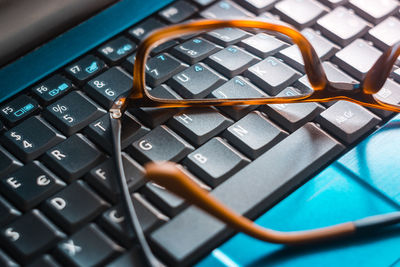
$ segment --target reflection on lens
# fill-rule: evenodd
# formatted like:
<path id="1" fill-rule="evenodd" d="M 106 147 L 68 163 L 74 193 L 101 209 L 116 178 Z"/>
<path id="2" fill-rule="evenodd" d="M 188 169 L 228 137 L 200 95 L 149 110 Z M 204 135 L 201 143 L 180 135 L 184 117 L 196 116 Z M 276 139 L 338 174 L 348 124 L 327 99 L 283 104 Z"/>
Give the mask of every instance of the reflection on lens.
<path id="1" fill-rule="evenodd" d="M 179 36 L 165 43 L 161 44 L 152 50 L 146 64 L 146 87 L 158 89 L 154 91 L 149 89 L 149 93 L 158 92 L 160 85 L 166 85 L 184 99 L 195 99 L 216 98 L 221 99 L 258 98 L 289 97 L 293 99 L 294 95 L 279 94 L 286 88 L 290 86 L 294 87 L 301 74 L 291 62 L 280 59 L 285 56 L 284 50 L 295 51 L 300 59 L 298 61 L 302 62 L 301 55 L 297 47 L 283 40 L 282 36 L 276 37 L 270 32 L 251 31 L 234 28 L 223 28 L 188 36 Z M 299 91 L 299 97 L 306 91 Z M 311 94 L 310 89 L 305 94 Z"/>
<path id="2" fill-rule="evenodd" d="M 387 104 L 400 107 L 400 86 L 392 80 L 388 79 L 384 85 L 378 92 L 378 93 L 374 95 L 375 98 L 380 101 L 386 104 Z"/>

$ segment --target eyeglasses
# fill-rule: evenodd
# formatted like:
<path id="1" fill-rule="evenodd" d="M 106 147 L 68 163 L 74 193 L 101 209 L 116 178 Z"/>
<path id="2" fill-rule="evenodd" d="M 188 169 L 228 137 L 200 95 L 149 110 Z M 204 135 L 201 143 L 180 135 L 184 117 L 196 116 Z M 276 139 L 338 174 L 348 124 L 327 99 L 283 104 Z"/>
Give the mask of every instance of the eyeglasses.
<path id="1" fill-rule="evenodd" d="M 301 33 L 287 25 L 277 24 L 256 20 L 204 20 L 169 26 L 153 32 L 138 46 L 133 73 L 133 88 L 129 94 L 116 99 L 110 111 L 111 125 L 115 159 L 118 172 L 118 179 L 130 224 L 133 228 L 149 264 L 153 266 L 162 265 L 151 252 L 142 231 L 131 200 L 123 168 L 121 154 L 121 117 L 126 109 L 141 107 L 194 107 L 248 105 L 280 104 L 306 102 L 325 102 L 339 100 L 345 100 L 368 107 L 400 112 L 400 104 L 395 101 L 390 92 L 384 86 L 400 53 L 400 42 L 396 43 L 382 54 L 367 73 L 361 83 L 329 82 L 317 53 L 309 42 Z M 273 37 L 289 39 L 299 50 L 310 86 L 299 90 L 292 90 L 288 93 L 276 93 L 275 89 L 286 85 L 265 82 L 264 77 L 273 77 L 279 69 L 279 61 L 268 56 L 262 60 L 248 54 L 234 45 L 223 49 L 219 48 L 211 55 L 206 52 L 202 54 L 189 47 L 207 41 L 197 37 L 179 46 L 182 52 L 195 64 L 185 70 L 192 71 L 201 77 L 203 72 L 210 71 L 207 66 L 196 62 L 207 57 L 214 65 L 222 64 L 222 71 L 233 78 L 212 92 L 213 86 L 197 88 L 192 92 L 183 94 L 186 99 L 169 99 L 157 86 L 189 66 L 183 66 L 167 54 L 159 54 L 149 58 L 160 47 L 170 45 L 175 39 L 186 40 L 185 36 L 209 32 L 219 34 L 219 38 L 224 38 L 222 34 L 217 32 L 221 29 L 239 31 L 243 29 L 260 33 L 267 39 Z M 317 229 L 298 232 L 279 232 L 257 226 L 250 220 L 234 212 L 198 186 L 177 164 L 169 162 L 152 162 L 145 166 L 147 178 L 207 212 L 236 230 L 243 232 L 255 238 L 268 242 L 288 244 L 303 244 L 356 233 L 365 229 L 382 227 L 400 222 L 400 212 L 374 216 L 354 221 Z M 254 65 L 249 70 L 261 86 L 262 90 L 252 86 L 244 77 L 236 76 L 242 70 L 235 68 L 235 60 L 243 65 Z M 175 76 L 177 83 L 187 82 L 190 78 L 186 76 Z M 205 79 L 203 84 L 210 84 L 213 80 Z M 223 66 L 224 62 L 230 61 L 231 66 Z"/>

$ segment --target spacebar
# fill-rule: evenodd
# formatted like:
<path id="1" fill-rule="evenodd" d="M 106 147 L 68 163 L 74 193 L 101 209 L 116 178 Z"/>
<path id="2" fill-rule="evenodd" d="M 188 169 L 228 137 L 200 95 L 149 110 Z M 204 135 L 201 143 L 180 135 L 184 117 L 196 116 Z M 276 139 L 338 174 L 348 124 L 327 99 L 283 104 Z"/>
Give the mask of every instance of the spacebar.
<path id="1" fill-rule="evenodd" d="M 306 180 L 314 172 L 340 153 L 344 148 L 341 144 L 320 129 L 314 123 L 308 123 L 293 133 L 212 191 L 212 195 L 237 212 L 251 218 L 259 216 L 280 199 Z M 231 234 L 232 230 L 222 223 L 197 208 L 192 206 L 187 209 L 151 234 L 151 241 L 156 248 L 155 251 L 159 252 L 161 257 L 174 266 L 185 266 L 191 264 L 215 247 Z"/>

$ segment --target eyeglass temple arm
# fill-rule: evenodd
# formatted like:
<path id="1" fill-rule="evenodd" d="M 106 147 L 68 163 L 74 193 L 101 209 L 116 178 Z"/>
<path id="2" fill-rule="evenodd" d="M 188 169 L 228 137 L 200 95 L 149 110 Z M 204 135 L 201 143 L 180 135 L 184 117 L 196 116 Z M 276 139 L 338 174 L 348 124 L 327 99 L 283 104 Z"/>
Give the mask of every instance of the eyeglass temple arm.
<path id="1" fill-rule="evenodd" d="M 400 55 L 400 41 L 399 41 L 393 45 L 384 52 L 378 59 L 373 66 L 368 72 L 362 86 L 365 93 L 370 94 L 374 94 L 378 92 L 382 87 L 386 81 L 397 59 Z"/>
<path id="2" fill-rule="evenodd" d="M 264 228 L 257 225 L 252 221 L 236 213 L 232 210 L 224 205 L 200 187 L 193 181 L 179 168 L 177 164 L 170 162 L 164 162 L 162 163 L 150 163 L 145 166 L 147 178 L 207 212 L 236 230 L 242 232 L 260 240 L 274 243 L 291 244 L 302 244 L 329 239 L 352 234 L 361 231 L 398 223 L 400 222 L 400 212 L 396 212 L 382 215 L 372 216 L 359 220 L 311 230 L 291 232 L 282 232 Z"/>
<path id="3" fill-rule="evenodd" d="M 144 255 L 147 262 L 148 266 L 153 267 L 163 267 L 164 265 L 155 257 L 150 248 L 146 240 L 131 199 L 126 178 L 125 176 L 121 152 L 121 118 L 122 114 L 114 109 L 110 111 L 110 118 L 111 130 L 113 146 L 113 157 L 115 161 L 117 173 L 117 180 L 121 194 L 122 199 L 124 208 L 125 208 L 128 222 L 135 234 L 139 242 L 142 251 Z"/>

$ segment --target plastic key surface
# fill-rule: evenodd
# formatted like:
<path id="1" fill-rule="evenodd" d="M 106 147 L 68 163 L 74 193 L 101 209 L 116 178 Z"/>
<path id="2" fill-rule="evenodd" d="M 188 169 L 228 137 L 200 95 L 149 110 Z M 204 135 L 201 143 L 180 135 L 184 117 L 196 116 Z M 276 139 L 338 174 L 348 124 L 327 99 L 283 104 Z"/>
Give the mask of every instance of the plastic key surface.
<path id="1" fill-rule="evenodd" d="M 6 150 L 2 147 L 0 145 L 0 177 L 4 177 L 5 175 L 18 168 L 22 166 L 22 163 L 18 160 Z"/>
<path id="2" fill-rule="evenodd" d="M 39 101 L 43 104 L 47 104 L 55 100 L 69 92 L 73 87 L 72 83 L 66 78 L 60 74 L 56 74 L 42 82 L 32 88 L 32 92 L 39 97 Z"/>
<path id="3" fill-rule="evenodd" d="M 312 123 L 308 123 L 259 157 L 212 191 L 212 195 L 240 214 L 253 218 L 263 212 L 279 199 L 276 198 L 284 195 L 298 186 L 313 172 L 322 166 L 338 154 L 344 147 Z M 224 224 L 218 221 L 194 207 L 190 207 L 151 234 L 151 239 L 162 254 L 166 256 L 170 264 L 174 265 L 178 264 L 187 265 L 196 260 L 196 255 L 201 255 L 217 244 L 232 231 Z M 251 176 L 251 182 L 248 181 Z"/>
<path id="4" fill-rule="evenodd" d="M 104 62 L 98 58 L 92 55 L 87 55 L 75 63 L 72 64 L 65 68 L 65 70 L 69 75 L 72 79 L 74 79 L 77 83 L 82 84 L 87 80 L 89 79 L 103 70 L 106 66 Z"/>
<path id="5" fill-rule="evenodd" d="M 8 125 L 12 126 L 16 123 L 29 116 L 37 112 L 39 108 L 38 102 L 32 98 L 26 95 L 20 95 L 20 96 L 9 102 L 1 107 L 0 108 L 0 118 L 4 119 L 4 120 Z"/>

